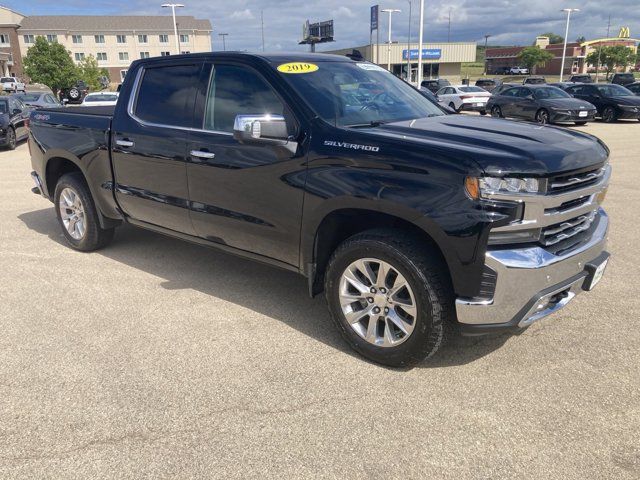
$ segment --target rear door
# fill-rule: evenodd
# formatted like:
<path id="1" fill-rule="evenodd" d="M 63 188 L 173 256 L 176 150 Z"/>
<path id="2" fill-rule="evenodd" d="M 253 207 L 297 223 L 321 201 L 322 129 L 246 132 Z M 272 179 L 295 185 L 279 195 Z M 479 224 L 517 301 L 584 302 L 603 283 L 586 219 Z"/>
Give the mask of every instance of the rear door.
<path id="1" fill-rule="evenodd" d="M 283 101 L 261 74 L 248 65 L 222 62 L 206 65 L 204 74 L 208 84 L 197 104 L 199 126 L 191 132 L 187 167 L 190 192 L 192 221 L 198 236 L 219 243 L 274 259 L 298 267 L 298 261 L 303 195 L 302 183 L 306 170 L 305 160 L 297 150 L 291 151 L 282 146 L 240 144 L 232 135 L 236 115 L 283 115 L 286 119 L 290 135 L 295 138 L 298 123 Z"/>
<path id="2" fill-rule="evenodd" d="M 27 107 L 19 100 L 14 97 L 10 97 L 8 105 L 9 107 L 9 113 L 11 118 L 11 122 L 15 129 L 16 138 L 19 139 L 27 135 L 28 131 L 27 130 L 26 120 L 29 114 L 25 111 Z"/>
<path id="3" fill-rule="evenodd" d="M 189 130 L 194 126 L 194 106 L 197 87 L 203 64 L 202 60 L 189 59 L 179 62 L 153 63 L 137 70 L 129 106 L 119 106 L 112 128 L 112 154 L 115 183 L 115 196 L 122 210 L 132 219 L 187 234 L 194 234 L 189 214 L 187 174 L 186 164 Z"/>

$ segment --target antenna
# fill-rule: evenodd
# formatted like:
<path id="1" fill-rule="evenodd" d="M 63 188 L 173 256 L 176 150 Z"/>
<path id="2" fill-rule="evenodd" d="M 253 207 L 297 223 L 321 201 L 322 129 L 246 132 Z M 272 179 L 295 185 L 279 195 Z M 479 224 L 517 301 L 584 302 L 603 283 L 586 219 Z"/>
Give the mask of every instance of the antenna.
<path id="1" fill-rule="evenodd" d="M 261 10 L 261 22 L 262 40 L 262 47 L 263 53 L 265 50 L 265 46 L 264 27 L 264 12 L 265 11 Z"/>

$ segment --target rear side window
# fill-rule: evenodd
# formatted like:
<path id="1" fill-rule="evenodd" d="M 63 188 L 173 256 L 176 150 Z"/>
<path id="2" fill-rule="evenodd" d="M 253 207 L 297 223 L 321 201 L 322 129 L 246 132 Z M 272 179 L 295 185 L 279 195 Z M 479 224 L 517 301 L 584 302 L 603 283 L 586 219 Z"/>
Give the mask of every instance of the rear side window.
<path id="1" fill-rule="evenodd" d="M 278 97 L 267 83 L 255 72 L 245 67 L 232 65 L 216 65 L 212 74 L 205 112 L 204 129 L 227 132 L 232 132 L 236 115 L 262 115 L 266 114 L 285 115 L 285 107 Z"/>
<path id="2" fill-rule="evenodd" d="M 201 64 L 191 65 L 172 65 L 145 69 L 139 88 L 134 112 L 137 117 L 146 122 L 170 126 L 187 127 L 193 127 L 194 104 L 198 80 L 201 68 Z"/>

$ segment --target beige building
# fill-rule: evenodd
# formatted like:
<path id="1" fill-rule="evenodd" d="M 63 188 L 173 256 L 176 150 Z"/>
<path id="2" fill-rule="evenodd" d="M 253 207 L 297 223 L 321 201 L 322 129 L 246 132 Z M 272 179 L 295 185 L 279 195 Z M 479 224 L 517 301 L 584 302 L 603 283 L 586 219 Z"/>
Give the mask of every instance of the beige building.
<path id="1" fill-rule="evenodd" d="M 25 17 L 15 11 L 0 6 L 0 75 L 5 76 L 15 75 L 21 78 L 23 73 L 22 64 L 22 60 L 19 45 L 17 30 Z"/>
<path id="2" fill-rule="evenodd" d="M 65 46 L 77 63 L 90 55 L 97 59 L 99 66 L 108 68 L 112 82 L 118 82 L 123 79 L 132 61 L 138 59 L 179 53 L 173 27 L 172 16 L 32 16 L 24 18 L 18 31 L 18 38 L 21 54 L 25 55 L 37 36 L 42 36 L 51 42 L 57 42 Z M 212 27 L 209 20 L 197 19 L 191 16 L 176 16 L 176 22 L 178 26 L 179 46 L 180 53 L 208 52 L 212 50 L 211 39 Z"/>
<path id="3" fill-rule="evenodd" d="M 422 52 L 423 66 L 423 78 L 445 78 L 453 82 L 461 82 L 461 63 L 476 62 L 476 43 L 470 42 L 458 43 L 433 43 L 423 44 Z M 407 70 L 409 60 L 411 67 L 411 81 L 417 81 L 418 58 L 418 45 L 414 43 L 410 47 L 405 43 L 394 43 L 390 44 L 383 43 L 324 52 L 342 55 L 358 50 L 366 59 L 387 69 L 390 60 L 391 72 L 406 79 Z"/>

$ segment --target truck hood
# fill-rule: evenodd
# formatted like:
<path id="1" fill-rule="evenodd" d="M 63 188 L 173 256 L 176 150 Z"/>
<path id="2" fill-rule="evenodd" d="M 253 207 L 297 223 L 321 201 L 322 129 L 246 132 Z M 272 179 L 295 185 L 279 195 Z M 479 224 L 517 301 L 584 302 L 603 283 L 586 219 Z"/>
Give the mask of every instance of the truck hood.
<path id="1" fill-rule="evenodd" d="M 491 175 L 517 175 L 546 176 L 599 165 L 605 162 L 609 153 L 607 147 L 599 140 L 593 136 L 564 128 L 538 125 L 493 118 L 485 118 L 463 115 L 445 115 L 433 117 L 385 124 L 366 131 L 376 137 L 405 142 L 411 142 L 423 148 L 426 154 L 439 155 L 474 161 L 484 173 Z"/>

